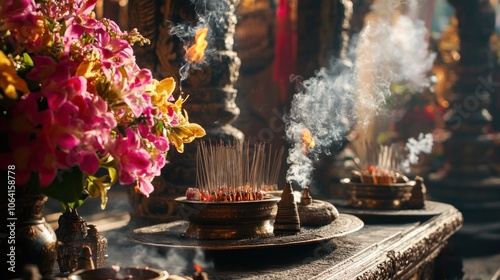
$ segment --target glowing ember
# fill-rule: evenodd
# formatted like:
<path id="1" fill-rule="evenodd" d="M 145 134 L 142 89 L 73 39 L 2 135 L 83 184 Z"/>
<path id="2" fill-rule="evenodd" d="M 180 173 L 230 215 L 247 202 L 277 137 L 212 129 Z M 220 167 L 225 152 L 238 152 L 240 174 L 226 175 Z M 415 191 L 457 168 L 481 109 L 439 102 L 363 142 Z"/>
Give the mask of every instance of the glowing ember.
<path id="1" fill-rule="evenodd" d="M 188 188 L 186 191 L 186 200 L 191 201 L 216 202 L 228 202 L 247 201 L 264 200 L 264 192 L 261 190 L 255 192 L 249 189 L 243 190 L 237 190 L 233 188 L 229 188 L 220 188 L 216 191 L 201 191 L 197 188 Z"/>
<path id="2" fill-rule="evenodd" d="M 195 272 L 193 275 L 192 279 L 195 280 L 208 280 L 208 275 L 204 272 L 202 271 L 202 267 L 200 265 L 196 264 L 194 264 Z"/>
<path id="3" fill-rule="evenodd" d="M 202 271 L 202 269 L 201 265 L 198 264 L 194 264 L 194 267 L 197 273 L 201 273 Z"/>
<path id="4" fill-rule="evenodd" d="M 391 184 L 395 183 L 397 179 L 396 177 L 400 174 L 393 170 L 388 169 L 381 167 L 376 167 L 370 164 L 367 168 L 361 171 L 362 177 L 361 175 L 361 180 L 363 183 L 384 184 Z"/>
<path id="5" fill-rule="evenodd" d="M 301 137 L 303 143 L 302 147 L 302 151 L 304 154 L 308 154 L 307 149 L 311 149 L 315 147 L 315 143 L 310 131 L 306 128 L 303 129 Z"/>
<path id="6" fill-rule="evenodd" d="M 188 61 L 192 63 L 195 62 L 197 63 L 201 62 L 204 57 L 204 53 L 206 46 L 207 48 L 208 42 L 207 43 L 206 38 L 208 31 L 208 27 L 204 27 L 197 30 L 195 37 L 195 43 L 188 48 L 185 56 Z"/>

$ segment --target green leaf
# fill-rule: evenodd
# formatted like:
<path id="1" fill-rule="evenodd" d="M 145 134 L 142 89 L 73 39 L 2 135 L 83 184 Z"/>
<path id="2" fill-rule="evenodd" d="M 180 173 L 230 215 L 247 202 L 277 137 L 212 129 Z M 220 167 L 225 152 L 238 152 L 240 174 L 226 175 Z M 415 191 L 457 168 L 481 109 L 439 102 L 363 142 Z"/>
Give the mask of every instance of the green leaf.
<path id="1" fill-rule="evenodd" d="M 53 182 L 47 187 L 39 188 L 41 192 L 50 197 L 57 199 L 66 204 L 79 202 L 82 196 L 84 188 L 83 183 L 83 174 L 81 170 L 76 167 L 72 167 L 74 168 L 68 169 L 59 170 Z M 38 177 L 35 173 L 31 180 L 36 182 L 36 186 L 38 186 Z"/>
<path id="2" fill-rule="evenodd" d="M 34 63 L 29 54 L 27 53 L 23 53 L 23 58 L 25 66 L 34 67 Z"/>
<path id="3" fill-rule="evenodd" d="M 70 207 L 71 209 L 75 209 L 81 206 L 85 201 L 89 195 L 85 193 L 82 193 L 82 194 L 78 200 L 74 202 L 70 203 L 62 203 L 62 212 L 64 213 L 67 207 Z"/>

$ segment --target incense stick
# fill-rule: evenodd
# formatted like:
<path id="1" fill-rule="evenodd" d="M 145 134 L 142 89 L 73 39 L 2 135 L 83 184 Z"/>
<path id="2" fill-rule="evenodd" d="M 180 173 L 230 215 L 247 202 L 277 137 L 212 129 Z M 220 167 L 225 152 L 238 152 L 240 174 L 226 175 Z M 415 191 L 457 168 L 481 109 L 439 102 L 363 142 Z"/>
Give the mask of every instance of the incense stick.
<path id="1" fill-rule="evenodd" d="M 400 147 L 395 144 L 389 145 L 382 145 L 369 141 L 356 141 L 351 144 L 353 149 L 359 160 L 355 162 L 359 170 L 363 172 L 370 169 L 374 175 L 378 176 L 386 174 L 387 175 L 392 175 L 396 173 L 401 173 L 402 167 L 401 165 L 404 154 Z"/>
<path id="2" fill-rule="evenodd" d="M 241 192 L 258 192 L 264 189 L 268 189 L 273 186 L 277 186 L 277 182 L 282 162 L 284 151 L 283 147 L 273 152 L 272 144 L 266 145 L 262 143 L 251 145 L 248 141 L 240 142 L 223 143 L 222 141 L 214 143 L 210 141 L 207 142 L 201 141 L 198 144 L 196 154 L 196 187 L 203 192 L 208 193 L 227 194 Z"/>

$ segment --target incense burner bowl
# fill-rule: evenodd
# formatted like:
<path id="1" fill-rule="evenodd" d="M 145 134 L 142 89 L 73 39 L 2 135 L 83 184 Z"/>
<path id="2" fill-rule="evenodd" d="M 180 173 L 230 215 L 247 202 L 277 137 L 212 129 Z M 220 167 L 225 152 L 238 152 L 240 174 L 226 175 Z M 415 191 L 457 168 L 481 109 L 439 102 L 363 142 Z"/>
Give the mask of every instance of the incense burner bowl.
<path id="1" fill-rule="evenodd" d="M 355 208 L 388 210 L 423 208 L 423 204 L 422 193 L 418 194 L 418 187 L 415 181 L 410 181 L 403 183 L 376 183 L 369 183 L 353 182 L 350 178 L 341 179 L 341 184 L 345 185 L 348 196 L 347 206 Z M 416 203 L 421 200 L 422 203 Z"/>
<path id="2" fill-rule="evenodd" d="M 68 280 L 96 280 L 117 279 L 115 280 L 124 279 L 130 279 L 153 280 L 164 280 L 168 279 L 169 275 L 166 271 L 159 270 L 150 268 L 135 268 L 131 267 L 127 268 L 122 268 L 118 271 L 110 267 L 105 268 L 87 269 L 78 270 L 72 273 L 68 276 Z"/>
<path id="3" fill-rule="evenodd" d="M 266 198 L 262 200 L 229 202 L 212 202 L 190 201 L 184 197 L 180 197 L 175 200 L 179 203 L 181 216 L 190 223 L 184 234 L 186 237 L 200 239 L 241 239 L 273 235 L 273 228 L 270 221 L 275 218 L 277 211 L 277 204 L 280 199 L 279 197 Z"/>

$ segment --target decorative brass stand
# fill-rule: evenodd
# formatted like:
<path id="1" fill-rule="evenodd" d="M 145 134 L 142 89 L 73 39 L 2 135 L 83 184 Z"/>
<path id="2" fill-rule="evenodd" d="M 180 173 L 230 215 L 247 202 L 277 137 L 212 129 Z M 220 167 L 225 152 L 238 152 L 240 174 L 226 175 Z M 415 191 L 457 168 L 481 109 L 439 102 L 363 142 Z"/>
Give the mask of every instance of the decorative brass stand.
<path id="1" fill-rule="evenodd" d="M 57 252 L 57 260 L 60 271 L 64 273 L 67 272 L 72 272 L 82 265 L 79 261 L 83 250 L 88 249 L 93 264 L 97 269 L 105 266 L 107 246 L 107 240 L 104 236 L 100 235 L 94 225 L 87 224 L 87 223 L 82 217 L 78 215 L 77 210 L 68 208 L 60 217 L 58 221 L 59 226 L 55 232 L 57 236 L 57 244 L 56 248 Z"/>
<path id="2" fill-rule="evenodd" d="M 495 241 L 500 244 L 499 228 L 491 229 L 491 223 L 498 223 L 498 215 L 491 214 L 500 212 L 500 178 L 492 172 L 491 163 L 488 159 L 488 154 L 493 146 L 493 141 L 486 133 L 486 128 L 491 122 L 491 117 L 487 109 L 490 102 L 490 95 L 488 87 L 491 82 L 491 63 L 492 55 L 489 43 L 490 37 L 494 29 L 495 11 L 489 0 L 466 1 L 448 0 L 455 9 L 458 22 L 458 34 L 460 41 L 459 53 L 460 57 L 455 69 L 457 76 L 450 102 L 449 108 L 445 115 L 445 120 L 447 127 L 451 132 L 451 136 L 443 143 L 445 158 L 449 163 L 449 167 L 444 174 L 431 174 L 428 191 L 432 198 L 453 204 L 464 214 L 465 228 L 474 225 L 481 234 L 490 235 L 496 235 L 497 239 L 491 239 L 488 247 L 500 248 L 491 244 Z M 471 237 L 480 241 L 481 237 Z M 485 226 L 490 224 L 490 230 Z"/>
<path id="3" fill-rule="evenodd" d="M 244 137 L 242 132 L 231 125 L 240 112 L 235 102 L 237 92 L 234 86 L 239 74 L 240 59 L 233 50 L 235 26 L 237 22 L 235 10 L 239 0 L 201 0 L 197 1 L 183 0 L 169 0 L 160 2 L 153 0 L 129 0 L 130 25 L 137 27 L 143 36 L 151 40 L 151 45 L 137 49 L 136 54 L 139 66 L 151 69 L 155 78 L 174 77 L 184 93 L 190 97 L 183 106 L 189 113 L 190 121 L 200 124 L 206 131 L 205 140 L 242 141 Z M 185 194 L 186 188 L 195 186 L 195 163 L 196 143 L 191 143 L 185 147 L 184 153 L 180 154 L 174 149 L 169 150 L 167 166 L 162 170 L 162 176 L 154 181 L 155 189 L 150 198 L 143 197 L 132 188 L 130 197 L 132 222 L 147 223 L 167 222 L 181 219 L 174 199 Z M 204 17 L 209 28 L 208 47 L 211 51 L 205 58 L 205 62 L 196 69 L 191 67 L 185 80 L 181 81 L 180 68 L 186 64 L 184 44 L 180 37 L 171 34 L 170 28 L 179 24 L 193 28 L 198 25 L 200 17 Z"/>

